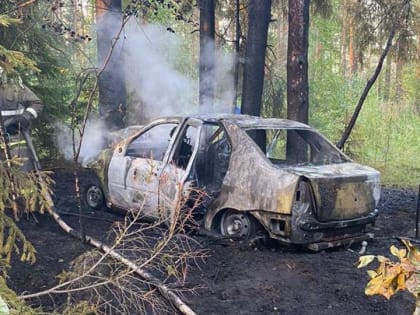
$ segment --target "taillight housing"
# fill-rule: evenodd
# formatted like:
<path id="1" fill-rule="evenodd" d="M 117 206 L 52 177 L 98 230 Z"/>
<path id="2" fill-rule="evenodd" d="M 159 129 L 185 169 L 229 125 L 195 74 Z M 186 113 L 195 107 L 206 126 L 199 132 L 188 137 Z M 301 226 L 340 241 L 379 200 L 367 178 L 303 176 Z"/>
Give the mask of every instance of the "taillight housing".
<path id="1" fill-rule="evenodd" d="M 297 211 L 302 213 L 302 210 L 306 215 L 311 215 L 313 210 L 312 201 L 312 195 L 309 182 L 308 182 L 304 180 L 300 180 L 295 195 L 293 207 L 293 212 Z"/>

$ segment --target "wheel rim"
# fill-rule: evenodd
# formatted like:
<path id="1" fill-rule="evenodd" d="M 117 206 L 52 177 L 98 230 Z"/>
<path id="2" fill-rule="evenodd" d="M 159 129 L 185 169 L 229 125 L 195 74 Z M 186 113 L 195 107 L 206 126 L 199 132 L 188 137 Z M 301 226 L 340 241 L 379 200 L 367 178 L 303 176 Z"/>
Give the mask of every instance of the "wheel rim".
<path id="1" fill-rule="evenodd" d="M 221 230 L 222 234 L 227 236 L 250 237 L 252 234 L 252 223 L 250 217 L 246 213 L 242 213 L 233 211 L 226 211 L 223 215 L 221 221 Z"/>
<path id="2" fill-rule="evenodd" d="M 96 208 L 100 207 L 103 203 L 103 196 L 102 191 L 98 186 L 92 185 L 87 190 L 86 195 L 87 203 L 90 207 L 95 208 Z"/>

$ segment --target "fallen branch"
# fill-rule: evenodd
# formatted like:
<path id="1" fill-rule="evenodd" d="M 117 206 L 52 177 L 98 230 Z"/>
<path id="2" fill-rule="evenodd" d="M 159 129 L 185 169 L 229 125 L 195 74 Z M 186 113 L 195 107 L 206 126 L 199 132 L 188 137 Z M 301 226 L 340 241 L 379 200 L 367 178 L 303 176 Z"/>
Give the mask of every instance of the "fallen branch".
<path id="1" fill-rule="evenodd" d="M 51 214 L 59 226 L 70 235 L 78 239 L 83 240 L 88 244 L 98 249 L 107 255 L 122 263 L 131 269 L 139 276 L 158 289 L 162 296 L 172 303 L 182 314 L 189 315 L 195 315 L 195 312 L 186 304 L 168 287 L 150 273 L 143 269 L 133 262 L 120 254 L 113 248 L 88 235 L 81 236 L 81 233 L 75 230 L 64 221 L 57 212 L 52 199 L 48 193 L 47 198 L 51 206 Z M 27 299 L 39 296 L 36 292 L 35 294 L 25 295 L 19 297 L 23 299 Z M 41 185 L 45 185 L 41 176 L 40 178 Z"/>

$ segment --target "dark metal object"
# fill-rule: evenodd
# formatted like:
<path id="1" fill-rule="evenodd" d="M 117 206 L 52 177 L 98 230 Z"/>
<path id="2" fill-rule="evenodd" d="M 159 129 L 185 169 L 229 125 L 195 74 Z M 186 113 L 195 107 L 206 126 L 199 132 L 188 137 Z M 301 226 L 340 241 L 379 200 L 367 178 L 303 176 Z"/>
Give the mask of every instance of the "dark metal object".
<path id="1" fill-rule="evenodd" d="M 26 142 L 26 144 L 32 157 L 31 161 L 35 170 L 37 171 L 41 171 L 41 168 L 40 163 L 33 144 L 32 139 L 29 133 L 29 130 L 24 130 L 22 131 L 21 132 Z"/>

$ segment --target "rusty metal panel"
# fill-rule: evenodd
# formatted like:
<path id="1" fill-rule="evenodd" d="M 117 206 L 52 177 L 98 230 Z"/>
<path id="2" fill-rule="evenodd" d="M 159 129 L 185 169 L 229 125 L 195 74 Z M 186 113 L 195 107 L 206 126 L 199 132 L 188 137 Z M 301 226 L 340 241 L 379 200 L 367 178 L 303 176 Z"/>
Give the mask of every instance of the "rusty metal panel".
<path id="1" fill-rule="evenodd" d="M 227 129 L 232 143 L 232 152 L 228 171 L 223 182 L 221 194 L 215 204 L 219 209 L 224 208 L 233 208 L 239 210 L 262 210 L 286 214 L 290 214 L 293 202 L 294 193 L 299 180 L 299 176 L 273 166 L 269 160 L 265 157 L 252 140 L 235 125 L 231 124 L 226 124 Z"/>
<path id="2" fill-rule="evenodd" d="M 338 164 L 308 167 L 294 167 L 293 171 L 310 179 L 314 191 L 316 203 L 316 215 L 318 220 L 323 221 L 351 219 L 366 215 L 375 209 L 379 201 L 380 189 L 380 179 L 379 172 L 369 167 L 363 166 L 356 163 L 344 163 Z"/>

